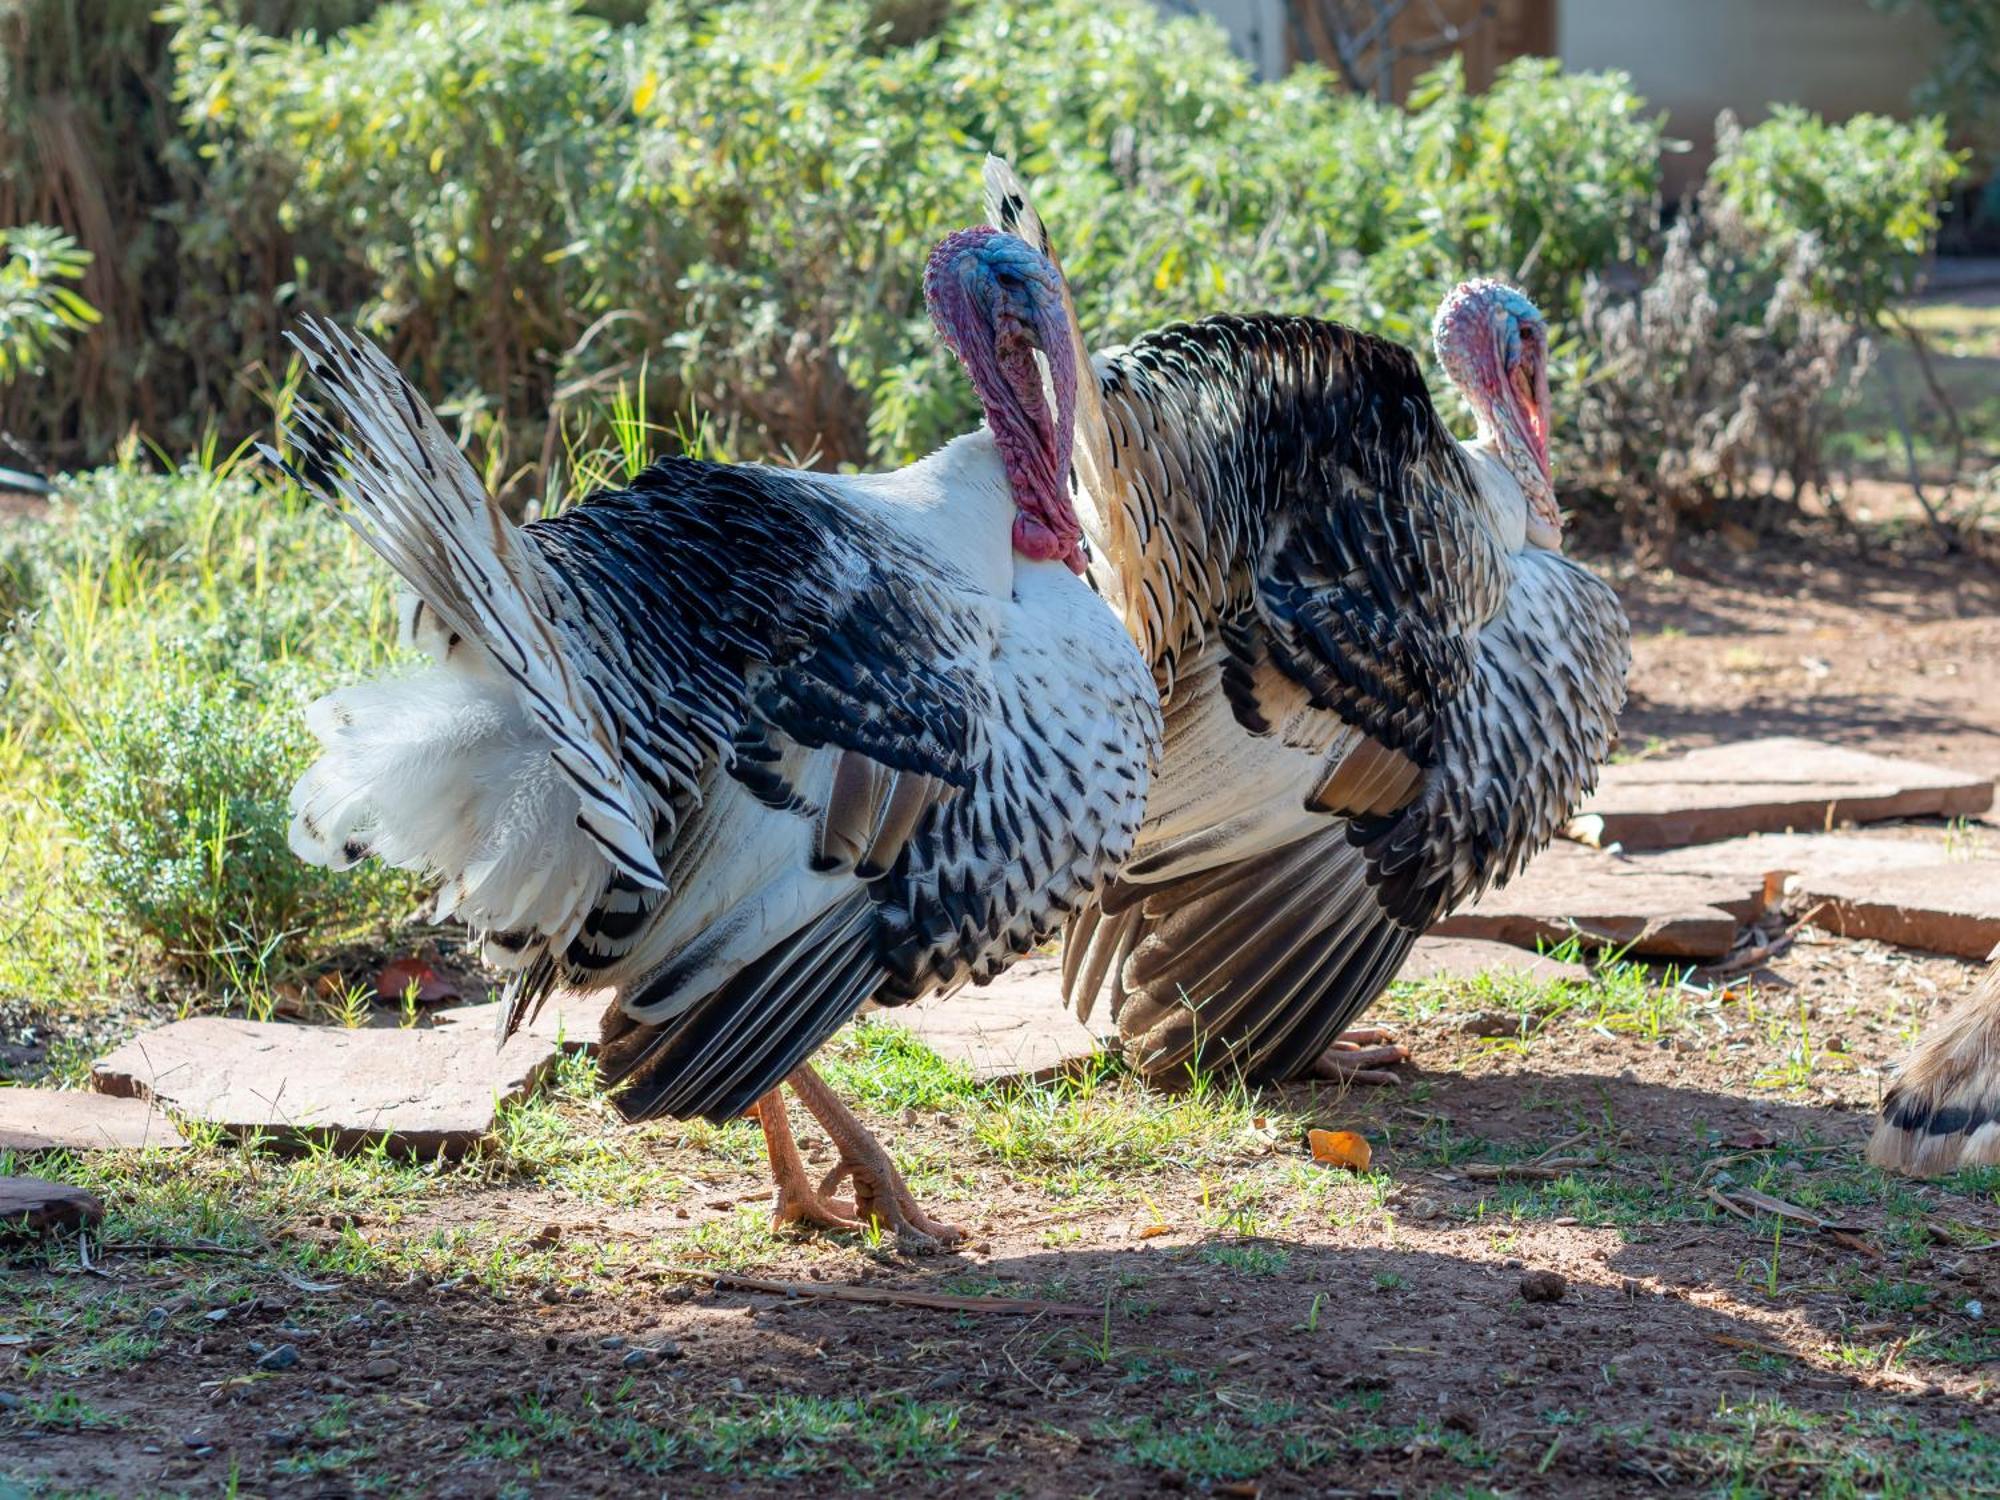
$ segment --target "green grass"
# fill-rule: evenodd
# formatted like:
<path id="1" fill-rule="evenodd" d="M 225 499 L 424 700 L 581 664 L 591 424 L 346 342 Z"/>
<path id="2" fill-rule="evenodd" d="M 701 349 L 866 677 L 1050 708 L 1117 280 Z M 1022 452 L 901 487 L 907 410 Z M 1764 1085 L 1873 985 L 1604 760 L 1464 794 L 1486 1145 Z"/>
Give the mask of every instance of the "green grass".
<path id="1" fill-rule="evenodd" d="M 784 1393 L 745 1395 L 726 1405 L 702 1406 L 654 1419 L 644 1408 L 634 1381 L 626 1381 L 605 1399 L 586 1397 L 577 1408 L 536 1398 L 522 1398 L 510 1413 L 480 1423 L 466 1443 L 465 1455 L 521 1465 L 523 1474 L 554 1474 L 569 1463 L 608 1460 L 650 1476 L 692 1470 L 747 1479 L 789 1480 L 810 1478 L 851 1486 L 871 1485 L 892 1478 L 910 1481 L 941 1478 L 964 1457 L 958 1407 L 900 1397 L 842 1399 Z"/>
<path id="2" fill-rule="evenodd" d="M 1710 1428 L 1636 1439 L 1661 1449 L 1678 1470 L 1715 1493 L 1736 1499 L 1809 1493 L 1827 1500 L 1920 1500 L 1928 1496 L 1981 1494 L 2000 1489 L 2000 1434 L 1964 1423 L 1937 1428 L 1918 1415 L 1880 1409 L 1811 1413 L 1774 1398 L 1722 1399 Z"/>

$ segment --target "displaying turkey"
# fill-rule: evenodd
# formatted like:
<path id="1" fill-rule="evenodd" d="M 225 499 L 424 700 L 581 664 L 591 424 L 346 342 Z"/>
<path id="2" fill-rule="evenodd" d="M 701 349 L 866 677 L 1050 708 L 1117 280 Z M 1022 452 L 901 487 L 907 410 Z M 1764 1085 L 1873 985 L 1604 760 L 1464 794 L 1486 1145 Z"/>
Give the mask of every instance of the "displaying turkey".
<path id="1" fill-rule="evenodd" d="M 1132 861 L 1067 928 L 1066 995 L 1082 1014 L 1107 993 L 1129 1059 L 1150 1077 L 1230 1063 L 1256 1081 L 1355 1068 L 1336 1039 L 1392 978 L 1418 935 L 1455 904 L 1519 869 L 1593 785 L 1623 701 L 1629 630 L 1612 590 L 1560 554 L 1561 526 L 1548 467 L 1547 328 L 1528 300 L 1497 281 L 1473 281 L 1452 291 L 1435 319 L 1439 362 L 1473 407 L 1479 431 L 1469 444 L 1449 434 L 1409 350 L 1336 324 L 1304 317 L 1222 316 L 1163 328 L 1091 359 L 1071 309 L 1070 329 L 1083 368 L 1075 463 L 1078 506 L 1094 550 L 1093 575 L 1150 661 L 1166 715 L 1166 743 Z M 988 219 L 1055 257 L 1047 233 L 1015 174 L 995 157 L 987 165 Z"/>
<path id="2" fill-rule="evenodd" d="M 1867 1156 L 1876 1166 L 1914 1176 L 1935 1176 L 1974 1166 L 2000 1164 L 2000 964 L 1988 970 L 1974 993 L 1926 1031 L 1909 1058 L 1899 1067 L 1883 1099 L 1880 1119 L 1869 1145 Z"/>
<path id="3" fill-rule="evenodd" d="M 300 406 L 297 468 L 407 583 L 404 631 L 435 663 L 417 675 L 336 690 L 308 711 L 323 752 L 294 790 L 292 847 L 307 860 L 343 868 L 372 856 L 436 880 L 435 918 L 457 917 L 482 934 L 489 959 L 514 972 L 504 1024 L 510 1032 L 554 990 L 614 991 L 602 1060 L 627 1116 L 760 1116 L 778 1188 L 777 1218 L 846 1227 L 872 1220 L 917 1243 L 957 1236 L 919 1210 L 886 1154 L 806 1065 L 815 1050 L 866 1003 L 896 1004 L 991 976 L 1058 928 L 1131 850 L 1159 741 L 1158 698 L 1133 644 L 1083 579 L 1079 527 L 1067 494 L 1076 377 L 1057 270 L 1019 239 L 982 227 L 947 237 L 927 262 L 925 301 L 984 402 L 986 426 L 891 474 L 840 475 L 670 459 L 545 521 L 511 525 L 421 399 L 378 349 L 321 323 L 294 340 L 340 423 Z M 835 1173 L 814 1187 L 794 1149 L 779 1082 L 787 1079 L 839 1148 Z M 846 1177 L 853 1202 L 827 1196 Z"/>

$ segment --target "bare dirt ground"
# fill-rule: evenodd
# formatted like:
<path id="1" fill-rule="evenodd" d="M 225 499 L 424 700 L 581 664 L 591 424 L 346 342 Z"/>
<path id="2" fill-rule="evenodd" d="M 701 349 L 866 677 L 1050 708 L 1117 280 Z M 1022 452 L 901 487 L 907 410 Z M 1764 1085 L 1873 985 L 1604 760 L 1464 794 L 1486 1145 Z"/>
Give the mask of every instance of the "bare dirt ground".
<path id="1" fill-rule="evenodd" d="M 114 1215 L 91 1257 L 72 1241 L 16 1255 L 6 1276 L 23 1312 L 0 1312 L 0 1469 L 30 1493 L 494 1496 L 624 1494 L 1280 1495 L 2000 1494 L 2000 1171 L 1919 1186 L 1881 1177 L 1858 1160 L 1886 1067 L 1919 1026 L 1968 987 L 1971 965 L 1807 934 L 1769 970 L 1723 982 L 1647 985 L 1630 976 L 1584 993 L 1402 989 L 1379 1010 L 1417 1054 L 1397 1090 L 1296 1089 L 1160 1105 L 1118 1080 L 1009 1097 L 912 1075 L 865 1106 L 932 1208 L 973 1231 L 969 1249 L 915 1261 L 849 1237 L 768 1236 L 755 1129 L 621 1131 L 586 1090 L 537 1108 L 484 1161 L 435 1171 L 204 1149 L 178 1164 L 93 1168 Z M 2000 574 L 1917 545 L 1888 556 L 1829 533 L 1741 554 L 1720 543 L 1690 549 L 1677 573 L 1618 575 L 1638 636 L 1624 754 L 1788 732 L 2000 773 Z M 830 1288 L 1032 1298 L 1058 1305 L 1027 1314 L 791 1297 L 709 1285 L 727 1272 Z M 1313 1164 L 1302 1140 L 1309 1125 L 1364 1132 L 1375 1156 L 1362 1176 Z M 1743 1205 L 1746 1188 L 1819 1216 L 1829 1229 Z M 850 1043 L 844 1077 L 887 1066 L 882 1048 Z M 1495 1009 L 1523 1020 L 1520 1037 L 1474 1036 Z"/>

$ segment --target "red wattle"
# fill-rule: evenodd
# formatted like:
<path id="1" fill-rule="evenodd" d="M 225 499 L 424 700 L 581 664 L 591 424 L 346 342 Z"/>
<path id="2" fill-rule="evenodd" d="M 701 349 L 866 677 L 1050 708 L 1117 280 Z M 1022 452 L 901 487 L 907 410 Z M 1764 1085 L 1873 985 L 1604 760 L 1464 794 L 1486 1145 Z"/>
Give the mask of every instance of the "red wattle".
<path id="1" fill-rule="evenodd" d="M 1012 528 L 1012 543 L 1015 550 L 1023 556 L 1035 560 L 1060 560 L 1080 575 L 1086 570 L 1078 538 L 1065 539 L 1043 521 L 1025 512 L 1017 512 Z"/>

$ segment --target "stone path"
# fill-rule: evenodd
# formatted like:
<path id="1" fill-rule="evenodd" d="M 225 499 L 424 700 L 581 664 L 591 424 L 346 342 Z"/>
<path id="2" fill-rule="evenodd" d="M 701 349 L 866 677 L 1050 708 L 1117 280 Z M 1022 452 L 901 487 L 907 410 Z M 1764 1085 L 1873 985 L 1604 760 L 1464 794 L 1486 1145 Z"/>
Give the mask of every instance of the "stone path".
<path id="1" fill-rule="evenodd" d="M 609 991 L 565 1000 L 552 996 L 534 1017 L 524 1023 L 517 1034 L 571 1050 L 581 1050 L 594 1055 L 602 1045 L 602 1021 L 609 1003 Z M 496 1001 L 448 1007 L 431 1013 L 432 1025 L 481 1033 L 497 1041 L 501 1002 Z"/>
<path id="2" fill-rule="evenodd" d="M 903 1028 L 948 1061 L 964 1066 L 981 1082 L 1016 1082 L 1049 1078 L 1096 1055 L 1101 1039 L 1075 1018 L 1062 1001 L 1059 961 L 1048 958 L 1023 959 L 987 987 L 967 986 L 948 998 L 872 1012 L 872 1022 Z"/>
<path id="3" fill-rule="evenodd" d="M 1419 939 L 1396 978 L 1400 981 L 1422 981 L 1438 979 L 1471 980 L 1486 975 L 1521 976 L 1542 984 L 1560 981 L 1587 982 L 1591 974 L 1586 965 L 1556 960 L 1527 948 L 1493 940 L 1435 935 L 1427 935 Z"/>
<path id="4" fill-rule="evenodd" d="M 1993 806 L 1991 779 L 1794 738 L 1769 738 L 1701 749 L 1679 757 L 1606 766 L 1598 789 L 1568 826 L 1569 837 L 1600 847 L 1618 844 L 1628 851 L 1684 846 L 1758 832 L 1823 831 L 1841 824 L 1903 818 L 1975 816 Z"/>
<path id="5" fill-rule="evenodd" d="M 386 1137 L 394 1150 L 417 1156 L 460 1154 L 490 1130 L 498 1107 L 526 1096 L 558 1053 L 551 1041 L 519 1036 L 497 1050 L 491 1033 L 462 1026 L 432 1029 L 343 1029 L 204 1018 L 172 1023 L 134 1038 L 94 1065 L 93 1082 L 102 1092 L 163 1102 L 188 1117 L 212 1122 L 238 1136 L 261 1132 L 292 1142 L 329 1141 L 346 1150 Z"/>
<path id="6" fill-rule="evenodd" d="M 1760 915 L 1764 905 L 1762 879 L 1683 873 L 1653 868 L 1644 862 L 1560 842 L 1538 856 L 1517 878 L 1436 925 L 1431 932 L 1441 936 L 1488 939 L 1529 948 L 1560 943 L 1574 934 L 1582 937 L 1586 947 L 1628 950 L 1635 955 L 1660 959 L 1710 961 L 1728 954 L 1742 924 Z"/>
<path id="7" fill-rule="evenodd" d="M 1971 959 L 1984 959 L 2000 942 L 2000 860 L 1945 862 L 1903 869 L 1800 874 L 1787 881 L 1788 893 L 1814 911 L 1811 924 L 1844 937 L 1864 938 Z"/>
<path id="8" fill-rule="evenodd" d="M 94 1195 L 81 1188 L 30 1177 L 0 1177 L 0 1236 L 38 1235 L 98 1222 L 103 1217 L 104 1207 Z"/>
<path id="9" fill-rule="evenodd" d="M 0 1088 L 0 1149 L 29 1152 L 57 1149 L 86 1150 L 113 1149 L 184 1149 L 187 1143 L 157 1104 L 148 1100 L 81 1091 L 32 1088 Z"/>

